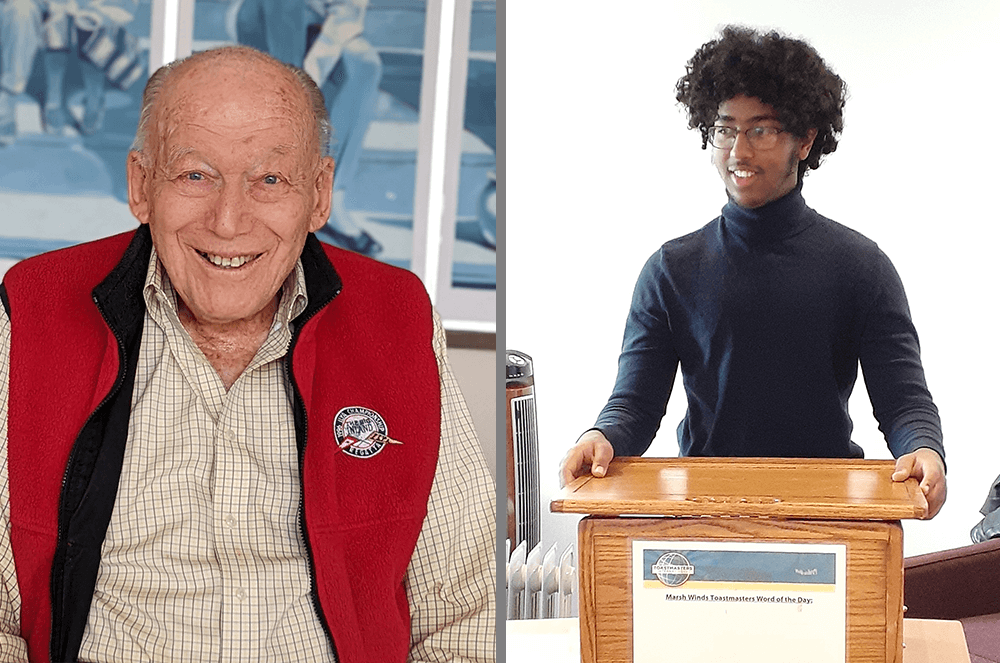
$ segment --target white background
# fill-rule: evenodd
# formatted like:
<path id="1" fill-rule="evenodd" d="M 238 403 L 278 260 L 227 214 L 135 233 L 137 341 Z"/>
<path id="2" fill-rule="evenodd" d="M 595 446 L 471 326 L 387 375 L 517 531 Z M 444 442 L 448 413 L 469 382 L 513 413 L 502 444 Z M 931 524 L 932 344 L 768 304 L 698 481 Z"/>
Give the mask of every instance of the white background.
<path id="1" fill-rule="evenodd" d="M 906 556 L 965 545 L 1000 463 L 996 413 L 1000 407 L 997 354 L 1000 216 L 995 207 L 1000 130 L 996 91 L 1000 83 L 1000 57 L 994 47 L 1000 26 L 1000 3 L 991 1 L 761 0 L 757 2 L 634 0 L 619 3 L 536 0 L 507 4 L 506 215 L 507 249 L 506 345 L 534 357 L 539 431 L 544 548 L 558 541 L 560 549 L 576 540 L 576 517 L 548 514 L 548 502 L 558 492 L 557 466 L 566 449 L 595 419 L 613 387 L 624 323 L 634 283 L 642 264 L 663 242 L 701 227 L 718 214 L 726 200 L 723 186 L 674 99 L 674 86 L 691 54 L 728 22 L 775 29 L 810 42 L 849 86 L 845 131 L 839 149 L 805 180 L 804 194 L 810 207 L 873 238 L 892 259 L 904 282 L 920 339 L 927 381 L 942 416 L 947 454 L 949 499 L 934 521 L 904 523 Z M 871 458 L 891 458 L 874 419 L 861 378 L 851 402 L 855 439 Z M 678 381 L 659 434 L 647 455 L 677 456 L 675 429 L 686 408 L 683 390 Z"/>

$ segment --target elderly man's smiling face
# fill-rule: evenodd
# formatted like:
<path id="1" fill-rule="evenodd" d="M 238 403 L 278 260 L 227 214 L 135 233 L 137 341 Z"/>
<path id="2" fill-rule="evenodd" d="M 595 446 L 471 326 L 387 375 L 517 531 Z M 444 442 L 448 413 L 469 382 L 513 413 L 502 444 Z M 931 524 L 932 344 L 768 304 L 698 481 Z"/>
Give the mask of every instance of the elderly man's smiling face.
<path id="1" fill-rule="evenodd" d="M 190 65 L 167 80 L 157 99 L 143 156 L 132 152 L 128 166 L 130 207 L 141 223 L 148 223 L 156 250 L 181 300 L 200 323 L 223 324 L 251 319 L 268 309 L 301 253 L 308 232 L 318 230 L 325 222 L 329 213 L 333 166 L 330 158 L 321 158 L 317 132 L 305 93 L 288 71 L 266 61 L 236 56 L 224 56 Z"/>

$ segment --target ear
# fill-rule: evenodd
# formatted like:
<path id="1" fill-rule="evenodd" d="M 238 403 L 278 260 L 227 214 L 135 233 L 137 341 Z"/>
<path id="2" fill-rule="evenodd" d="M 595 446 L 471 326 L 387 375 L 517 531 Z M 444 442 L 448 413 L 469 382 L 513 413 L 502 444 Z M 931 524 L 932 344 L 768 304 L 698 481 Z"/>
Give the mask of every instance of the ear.
<path id="1" fill-rule="evenodd" d="M 334 172 L 334 160 L 330 157 L 323 157 L 317 167 L 315 183 L 315 205 L 310 218 L 309 231 L 314 232 L 325 226 L 330 214 Z"/>
<path id="2" fill-rule="evenodd" d="M 149 187 L 152 182 L 152 174 L 147 171 L 144 164 L 144 157 L 140 152 L 130 151 L 128 154 L 126 167 L 127 171 L 128 205 L 132 213 L 141 224 L 149 223 L 150 210 Z"/>
<path id="3" fill-rule="evenodd" d="M 803 141 L 799 153 L 799 161 L 803 160 L 807 158 L 811 150 L 816 137 L 818 133 L 817 129 L 812 128 L 807 131 L 806 137 Z"/>

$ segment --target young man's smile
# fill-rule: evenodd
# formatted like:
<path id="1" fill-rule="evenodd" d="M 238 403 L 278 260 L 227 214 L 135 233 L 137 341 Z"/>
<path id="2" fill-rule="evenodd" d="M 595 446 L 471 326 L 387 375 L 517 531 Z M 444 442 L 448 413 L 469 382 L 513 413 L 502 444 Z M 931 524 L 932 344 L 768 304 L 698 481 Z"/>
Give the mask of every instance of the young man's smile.
<path id="1" fill-rule="evenodd" d="M 798 163 L 809 155 L 815 135 L 815 129 L 805 138 L 795 136 L 783 128 L 774 109 L 756 98 L 738 95 L 720 104 L 716 125 L 730 129 L 734 141 L 730 147 L 713 147 L 712 159 L 724 182 L 730 198 L 741 206 L 749 208 L 759 207 L 785 195 L 795 188 L 798 180 Z M 751 134 L 756 128 L 758 134 L 751 140 Z M 773 142 L 773 146 L 760 147 L 765 143 Z"/>

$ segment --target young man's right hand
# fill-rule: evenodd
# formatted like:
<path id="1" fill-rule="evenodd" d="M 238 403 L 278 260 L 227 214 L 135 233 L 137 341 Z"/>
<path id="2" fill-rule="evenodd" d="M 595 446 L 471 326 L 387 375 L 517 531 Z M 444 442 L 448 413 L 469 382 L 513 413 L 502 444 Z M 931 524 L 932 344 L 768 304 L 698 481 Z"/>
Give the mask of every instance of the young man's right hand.
<path id="1" fill-rule="evenodd" d="M 560 470 L 560 486 L 565 486 L 576 478 L 588 473 L 597 478 L 605 476 L 608 467 L 614 456 L 614 449 L 603 433 L 597 430 L 589 430 L 580 437 L 574 446 L 570 448 L 562 462 Z"/>

